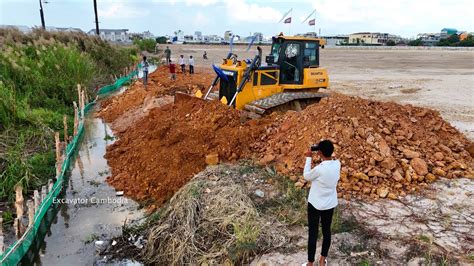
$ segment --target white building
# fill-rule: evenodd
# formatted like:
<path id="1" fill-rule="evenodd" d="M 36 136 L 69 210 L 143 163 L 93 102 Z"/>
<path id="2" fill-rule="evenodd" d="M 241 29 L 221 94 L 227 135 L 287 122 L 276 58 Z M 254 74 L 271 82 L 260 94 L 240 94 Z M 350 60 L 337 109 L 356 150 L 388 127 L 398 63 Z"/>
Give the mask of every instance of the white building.
<path id="1" fill-rule="evenodd" d="M 100 29 L 99 31 L 99 35 L 101 39 L 112 42 L 130 42 L 129 34 L 128 33 L 128 29 Z M 97 30 L 93 29 L 88 32 L 89 35 L 95 35 Z"/>
<path id="2" fill-rule="evenodd" d="M 203 41 L 203 39 L 202 32 L 200 31 L 196 31 L 194 34 L 194 40 L 197 41 Z"/>

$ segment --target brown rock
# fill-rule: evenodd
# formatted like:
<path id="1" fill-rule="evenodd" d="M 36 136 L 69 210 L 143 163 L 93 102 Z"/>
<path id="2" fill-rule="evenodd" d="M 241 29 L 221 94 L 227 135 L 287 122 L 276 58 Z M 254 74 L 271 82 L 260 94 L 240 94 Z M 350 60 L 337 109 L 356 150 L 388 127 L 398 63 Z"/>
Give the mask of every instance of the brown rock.
<path id="1" fill-rule="evenodd" d="M 433 154 L 433 158 L 434 157 L 436 161 L 440 161 L 443 160 L 444 156 L 445 155 L 441 152 L 437 152 Z"/>
<path id="2" fill-rule="evenodd" d="M 285 132 L 289 130 L 291 126 L 291 122 L 289 121 L 285 121 L 287 122 L 283 123 L 280 129 L 282 132 Z"/>
<path id="3" fill-rule="evenodd" d="M 412 175 L 410 170 L 406 170 L 405 175 L 405 180 L 410 183 L 412 180 Z"/>
<path id="4" fill-rule="evenodd" d="M 474 142 L 473 142 L 468 146 L 467 146 L 465 150 L 469 152 L 470 156 L 474 158 Z"/>
<path id="5" fill-rule="evenodd" d="M 435 181 L 436 180 L 436 176 L 434 174 L 428 173 L 425 178 L 426 178 L 426 181 L 430 183 Z"/>
<path id="6" fill-rule="evenodd" d="M 381 187 L 383 188 L 379 188 L 377 191 L 377 193 L 380 198 L 384 198 L 387 197 L 388 193 L 389 193 L 389 189 L 385 187 Z"/>
<path id="7" fill-rule="evenodd" d="M 385 140 L 381 139 L 378 144 L 380 152 L 382 156 L 387 157 L 391 155 L 391 151 L 390 148 Z"/>
<path id="8" fill-rule="evenodd" d="M 353 176 L 358 179 L 365 180 L 369 180 L 369 177 L 365 174 L 360 172 L 353 175 Z"/>
<path id="9" fill-rule="evenodd" d="M 354 135 L 354 131 L 353 131 L 352 127 L 347 127 L 343 128 L 341 133 L 342 133 L 343 138 L 346 140 L 350 140 L 352 139 Z"/>
<path id="10" fill-rule="evenodd" d="M 295 187 L 300 188 L 302 188 L 304 185 L 304 183 L 299 181 L 295 183 Z"/>
<path id="11" fill-rule="evenodd" d="M 271 162 L 275 159 L 275 156 L 271 154 L 269 154 L 265 155 L 260 161 L 260 164 L 263 165 L 269 164 Z"/>
<path id="12" fill-rule="evenodd" d="M 388 198 L 393 200 L 398 199 L 398 196 L 394 193 L 390 192 L 390 194 L 389 192 L 387 196 Z"/>
<path id="13" fill-rule="evenodd" d="M 404 157 L 410 159 L 417 158 L 421 155 L 419 153 L 408 149 L 404 149 L 403 151 Z"/>
<path id="14" fill-rule="evenodd" d="M 205 156 L 205 161 L 207 165 L 217 165 L 219 162 L 219 155 L 216 153 L 211 153 L 213 154 L 209 154 Z"/>
<path id="15" fill-rule="evenodd" d="M 452 169 L 460 169 L 464 170 L 468 167 L 466 165 L 458 161 L 455 161 L 449 165 L 447 169 L 449 170 Z"/>
<path id="16" fill-rule="evenodd" d="M 395 168 L 396 166 L 396 161 L 393 157 L 389 157 L 387 158 L 380 163 L 380 166 L 384 168 L 384 169 L 388 169 L 391 170 Z"/>
<path id="17" fill-rule="evenodd" d="M 426 175 L 428 172 L 428 168 L 426 163 L 423 159 L 417 158 L 413 158 L 410 162 L 410 164 L 414 170 L 418 175 Z"/>
<path id="18" fill-rule="evenodd" d="M 433 169 L 432 172 L 434 175 L 444 177 L 446 176 L 446 172 L 440 168 L 438 167 L 437 167 Z"/>
<path id="19" fill-rule="evenodd" d="M 398 182 L 402 181 L 403 179 L 402 175 L 400 174 L 398 170 L 397 170 L 393 172 L 392 178 L 396 180 Z"/>
<path id="20" fill-rule="evenodd" d="M 371 191 L 372 190 L 368 187 L 364 187 L 363 189 L 363 193 L 365 194 L 369 194 Z"/>

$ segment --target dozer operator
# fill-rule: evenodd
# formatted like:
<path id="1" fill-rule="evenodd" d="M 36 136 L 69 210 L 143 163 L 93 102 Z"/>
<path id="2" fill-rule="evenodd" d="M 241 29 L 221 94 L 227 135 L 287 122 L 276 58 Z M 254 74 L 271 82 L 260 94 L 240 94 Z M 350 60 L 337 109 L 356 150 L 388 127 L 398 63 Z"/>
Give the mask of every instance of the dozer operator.
<path id="1" fill-rule="evenodd" d="M 261 65 L 262 55 L 261 47 L 257 47 L 258 53 L 252 60 L 239 60 L 231 51 L 220 66 L 212 66 L 217 75 L 207 92 L 204 96 L 200 91 L 196 93 L 197 97 L 208 99 L 216 99 L 239 110 L 246 110 L 261 115 L 275 111 L 283 111 L 288 109 L 300 110 L 328 95 L 319 91 L 319 89 L 327 89 L 329 82 L 326 69 L 320 67 L 319 54 L 319 47 L 325 45 L 325 40 L 316 38 L 281 36 L 273 37 L 270 54 L 266 58 L 266 66 Z"/>

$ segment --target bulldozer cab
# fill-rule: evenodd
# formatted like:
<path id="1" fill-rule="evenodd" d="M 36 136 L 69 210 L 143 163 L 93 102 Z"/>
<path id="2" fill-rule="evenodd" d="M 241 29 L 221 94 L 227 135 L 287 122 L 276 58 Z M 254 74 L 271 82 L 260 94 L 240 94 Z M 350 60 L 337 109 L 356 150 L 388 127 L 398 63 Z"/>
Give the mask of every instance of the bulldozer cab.
<path id="1" fill-rule="evenodd" d="M 304 68 L 319 67 L 319 48 L 320 44 L 319 39 L 313 38 L 283 37 L 279 36 L 273 38 L 270 54 L 266 58 L 266 63 L 270 66 L 278 67 L 280 70 L 280 84 L 303 84 L 303 78 Z"/>

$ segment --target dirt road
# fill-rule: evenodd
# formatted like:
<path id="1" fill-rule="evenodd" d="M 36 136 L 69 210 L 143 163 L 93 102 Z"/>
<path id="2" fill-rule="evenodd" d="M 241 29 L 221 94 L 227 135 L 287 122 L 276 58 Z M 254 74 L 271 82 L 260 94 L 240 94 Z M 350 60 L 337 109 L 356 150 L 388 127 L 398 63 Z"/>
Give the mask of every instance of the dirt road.
<path id="1" fill-rule="evenodd" d="M 438 110 L 443 117 L 464 133 L 470 140 L 474 140 L 474 51 L 464 50 L 457 51 L 447 50 L 416 50 L 398 49 L 382 50 L 327 48 L 321 50 L 321 65 L 328 69 L 331 83 L 330 89 L 352 95 L 357 95 L 365 98 L 403 103 L 432 108 Z M 177 59 L 182 53 L 187 59 L 191 54 L 195 59 L 197 65 L 205 67 L 218 62 L 229 52 L 229 46 L 203 45 L 168 45 L 172 51 L 172 58 Z M 255 46 L 250 52 L 245 52 L 246 46 L 235 46 L 233 50 L 241 58 L 253 58 L 256 52 Z M 270 46 L 263 46 L 263 55 L 268 54 Z M 205 50 L 208 55 L 208 61 L 201 58 Z"/>

